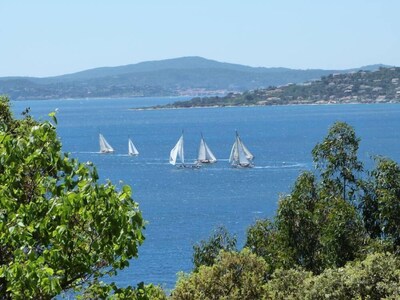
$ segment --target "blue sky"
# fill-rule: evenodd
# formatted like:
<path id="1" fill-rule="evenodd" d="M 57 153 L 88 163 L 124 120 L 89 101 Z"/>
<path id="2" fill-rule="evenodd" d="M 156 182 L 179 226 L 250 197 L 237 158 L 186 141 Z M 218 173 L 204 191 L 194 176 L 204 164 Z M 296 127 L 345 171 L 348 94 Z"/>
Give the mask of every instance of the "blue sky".
<path id="1" fill-rule="evenodd" d="M 124 65 L 144 61 L 189 56 L 199 56 L 220 61 L 256 66 L 272 67 L 342 69 L 378 63 L 400 66 L 400 0 L 337 0 L 333 1 L 315 0 L 204 0 L 200 1 L 182 0 L 108 0 L 34 0 L 1 0 L 0 5 L 2 24 L 0 28 L 0 76 L 49 76 L 75 72 L 94 67 Z"/>

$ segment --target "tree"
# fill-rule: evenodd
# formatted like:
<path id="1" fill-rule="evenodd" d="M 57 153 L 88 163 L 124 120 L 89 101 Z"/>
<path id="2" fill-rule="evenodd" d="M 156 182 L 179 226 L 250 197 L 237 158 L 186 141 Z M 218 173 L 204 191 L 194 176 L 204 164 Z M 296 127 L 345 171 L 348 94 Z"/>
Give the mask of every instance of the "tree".
<path id="1" fill-rule="evenodd" d="M 364 186 L 364 194 L 361 207 L 366 228 L 373 238 L 378 238 L 389 241 L 396 247 L 400 247 L 400 166 L 394 161 L 390 159 L 381 157 L 376 157 L 377 166 L 371 171 L 369 179 Z"/>
<path id="2" fill-rule="evenodd" d="M 344 122 L 336 122 L 329 130 L 328 134 L 322 142 L 317 144 L 312 151 L 313 158 L 317 168 L 321 173 L 322 178 L 325 182 L 326 187 L 330 183 L 333 194 L 337 194 L 337 189 L 343 196 L 343 200 L 351 200 L 353 194 L 357 188 L 357 173 L 363 171 L 363 166 L 357 157 L 357 153 L 360 139 L 356 137 L 354 129 Z"/>
<path id="3" fill-rule="evenodd" d="M 194 269 L 196 270 L 202 265 L 210 266 L 213 265 L 215 260 L 218 256 L 221 250 L 228 251 L 236 251 L 236 237 L 230 235 L 225 227 L 218 227 L 210 237 L 207 241 L 203 240 L 193 246 L 193 259 Z"/>
<path id="4" fill-rule="evenodd" d="M 340 197 L 326 197 L 324 182 L 318 184 L 311 173 L 305 172 L 299 176 L 290 195 L 280 200 L 276 219 L 276 226 L 278 231 L 279 241 L 285 253 L 290 253 L 292 258 L 286 261 L 292 261 L 298 266 L 315 273 L 321 273 L 325 268 L 343 266 L 347 261 L 355 259 L 363 246 L 364 232 L 361 220 L 355 207 Z"/>
<path id="5" fill-rule="evenodd" d="M 286 262 L 289 260 L 282 258 L 286 253 L 285 251 L 281 251 L 280 245 L 280 241 L 277 240 L 278 236 L 275 224 L 272 220 L 266 219 L 261 219 L 256 221 L 253 225 L 249 226 L 246 233 L 246 241 L 244 247 L 249 249 L 258 256 L 262 257 L 273 269 L 279 268 L 283 266 L 280 264 L 282 261 Z"/>
<path id="6" fill-rule="evenodd" d="M 129 265 L 129 260 L 138 255 L 138 247 L 143 241 L 144 221 L 138 207 L 131 197 L 131 190 L 129 186 L 123 186 L 120 192 L 109 182 L 100 185 L 96 168 L 90 163 L 83 164 L 61 152 L 61 143 L 57 137 L 55 127 L 51 122 L 37 122 L 28 116 L 21 120 L 14 119 L 9 108 L 9 99 L 3 96 L 0 100 L 0 186 L 0 298 L 5 299 L 13 298 L 18 299 L 32 298 L 39 299 L 49 299 L 66 290 L 83 288 L 82 286 L 100 278 L 105 274 L 114 275 L 116 271 Z M 51 114 L 53 121 L 57 121 L 55 115 Z"/>
<path id="7" fill-rule="evenodd" d="M 276 226 L 278 230 L 279 240 L 286 253 L 291 253 L 292 259 L 287 262 L 293 261 L 296 264 L 312 271 L 319 271 L 320 265 L 318 254 L 320 253 L 321 244 L 319 239 L 320 235 L 321 225 L 316 217 L 316 210 L 320 203 L 320 199 L 318 194 L 318 190 L 314 175 L 308 172 L 303 172 L 297 179 L 292 190 L 290 195 L 282 198 L 279 202 L 276 219 Z"/>
<path id="8" fill-rule="evenodd" d="M 399 287 L 400 281 L 400 261 L 395 255 L 391 254 L 375 253 L 367 256 L 364 260 L 360 261 L 350 262 L 340 269 L 328 269 L 319 275 L 312 276 L 312 273 L 300 269 L 280 270 L 274 273 L 271 280 L 264 286 L 266 291 L 264 299 L 329 299 L 399 299 L 400 293 Z"/>
<path id="9" fill-rule="evenodd" d="M 321 173 L 320 177 L 316 176 L 310 172 L 304 172 L 298 177 L 290 194 L 280 198 L 276 215 L 273 223 L 257 223 L 248 230 L 247 245 L 254 253 L 259 253 L 270 265 L 273 269 L 282 268 L 286 269 L 295 265 L 318 274 L 325 269 L 331 267 L 343 266 L 347 261 L 352 260 L 358 256 L 363 246 L 366 235 L 359 214 L 355 205 L 345 199 L 351 198 L 359 183 L 356 180 L 355 172 L 362 170 L 362 166 L 357 157 L 356 152 L 359 140 L 350 126 L 344 123 L 336 123 L 330 130 L 327 137 L 313 149 L 313 154 L 317 168 Z"/>
<path id="10" fill-rule="evenodd" d="M 269 267 L 263 259 L 251 253 L 247 248 L 239 252 L 229 252 L 221 251 L 215 262 L 212 266 L 200 266 L 198 271 L 187 275 L 181 274 L 176 286 L 171 295 L 171 300 L 188 300 L 197 299 L 212 300 L 216 299 L 237 300 L 248 300 L 261 299 L 264 292 L 263 284 L 266 282 L 267 275 L 269 272 Z"/>
<path id="11" fill-rule="evenodd" d="M 119 299 L 142 300 L 167 300 L 167 296 L 161 287 L 152 285 L 153 284 L 146 285 L 142 282 L 138 284 L 136 288 L 130 286 L 122 288 L 118 287 L 114 283 L 110 284 L 106 284 L 102 282 L 95 281 L 90 287 L 86 289 L 82 295 L 78 295 L 78 299 L 82 300 L 87 299 Z"/>

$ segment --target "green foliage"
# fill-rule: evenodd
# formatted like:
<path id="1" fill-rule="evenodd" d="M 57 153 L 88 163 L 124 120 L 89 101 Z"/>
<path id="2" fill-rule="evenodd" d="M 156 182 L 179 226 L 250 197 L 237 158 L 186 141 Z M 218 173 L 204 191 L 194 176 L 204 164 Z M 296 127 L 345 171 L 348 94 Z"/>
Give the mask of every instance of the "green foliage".
<path id="1" fill-rule="evenodd" d="M 397 93 L 398 83 L 398 79 L 400 76 L 400 67 L 394 68 L 380 68 L 374 72 L 364 71 L 323 76 L 318 80 L 312 80 L 324 74 L 316 72 L 314 77 L 310 77 L 311 81 L 306 83 L 298 77 L 294 76 L 290 78 L 286 76 L 287 82 L 278 82 L 269 78 L 268 82 L 269 88 L 259 88 L 263 86 L 261 85 L 251 88 L 251 90 L 240 93 L 230 93 L 223 97 L 214 97 L 194 98 L 188 101 L 179 101 L 172 104 L 160 107 L 185 107 L 230 106 L 257 105 L 272 105 L 326 103 L 364 103 L 387 102 L 399 102 L 400 98 Z M 292 84 L 297 82 L 303 82 L 303 84 Z M 273 77 L 277 78 L 276 73 Z M 277 87 L 272 85 L 281 85 Z M 257 81 L 250 80 L 255 83 Z"/>
<path id="2" fill-rule="evenodd" d="M 295 265 L 318 274 L 327 268 L 343 266 L 347 261 L 352 260 L 362 253 L 366 238 L 366 234 L 358 212 L 354 204 L 345 200 L 354 198 L 355 193 L 358 189 L 356 174 L 362 170 L 362 166 L 357 157 L 357 152 L 359 139 L 355 135 L 354 130 L 347 124 L 338 122 L 333 125 L 324 141 L 316 146 L 313 151 L 313 155 L 317 168 L 321 175 L 317 177 L 309 172 L 304 172 L 298 177 L 290 194 L 280 199 L 274 223 L 267 221 L 258 222 L 248 230 L 246 246 L 266 260 L 273 269 L 282 268 L 287 269 Z M 321 178 L 320 183 L 316 178 Z"/>
<path id="3" fill-rule="evenodd" d="M 305 283 L 307 279 L 312 278 L 312 272 L 301 270 L 303 269 L 277 269 L 273 274 L 271 279 L 265 285 L 265 294 L 263 295 L 263 299 L 286 300 L 290 300 L 305 299 L 306 290 L 305 287 Z"/>
<path id="4" fill-rule="evenodd" d="M 332 192 L 334 196 L 338 196 L 336 190 L 341 192 L 344 200 L 350 200 L 357 189 L 357 179 L 356 175 L 363 170 L 362 163 L 358 160 L 357 155 L 360 139 L 356 137 L 354 129 L 344 122 L 336 122 L 329 130 L 328 134 L 322 142 L 317 144 L 312 151 L 313 158 L 317 168 L 321 173 L 322 178 L 325 182 L 325 189 L 330 183 L 334 188 Z"/>
<path id="5" fill-rule="evenodd" d="M 138 247 L 144 240 L 142 233 L 144 222 L 138 207 L 131 197 L 131 189 L 126 185 L 120 192 L 110 182 L 99 184 L 96 168 L 90 163 L 83 164 L 61 152 L 61 144 L 56 135 L 55 127 L 49 122 L 38 123 L 27 117 L 21 120 L 9 119 L 8 98 L 0 98 L 1 118 L 8 123 L 0 128 L 0 298 L 8 298 L 23 299 L 27 298 L 48 299 L 68 289 L 77 288 L 105 274 L 114 274 L 117 270 L 128 266 L 130 259 L 138 255 Z"/>
<path id="6" fill-rule="evenodd" d="M 286 267 L 294 263 L 312 271 L 319 271 L 321 263 L 319 255 L 321 248 L 320 235 L 322 224 L 320 224 L 318 217 L 320 201 L 314 176 L 308 172 L 303 172 L 298 178 L 290 195 L 280 199 L 276 219 L 276 225 L 279 237 L 279 241 L 284 252 L 292 257 L 286 260 L 282 265 Z"/>
<path id="7" fill-rule="evenodd" d="M 364 196 L 362 206 L 364 221 L 368 230 L 373 237 L 378 237 L 390 241 L 396 247 L 400 247 L 400 166 L 394 161 L 386 158 L 378 157 L 376 160 L 377 164 L 375 169 L 371 171 L 371 176 L 369 180 L 364 186 Z"/>
<path id="8" fill-rule="evenodd" d="M 207 240 L 203 240 L 193 246 L 193 264 L 196 271 L 201 265 L 209 266 L 213 265 L 215 260 L 218 256 L 221 250 L 228 251 L 236 251 L 236 237 L 232 236 L 228 232 L 225 227 L 218 227 L 214 232 L 211 237 Z"/>
<path id="9" fill-rule="evenodd" d="M 14 121 L 12 115 L 9 105 L 9 99 L 5 96 L 1 96 L 0 94 L 0 126 L 5 126 L 6 128 L 12 125 Z"/>
<path id="10" fill-rule="evenodd" d="M 263 257 L 273 269 L 283 268 L 288 269 L 295 265 L 316 273 L 322 272 L 325 268 L 343 266 L 347 261 L 352 260 L 362 253 L 365 235 L 361 220 L 355 207 L 341 198 L 323 198 L 323 186 L 317 184 L 314 175 L 308 172 L 304 172 L 298 178 L 290 195 L 284 197 L 280 199 L 274 224 L 270 220 L 258 221 L 248 229 L 246 245 L 255 253 Z"/>
<path id="11" fill-rule="evenodd" d="M 391 254 L 386 254 L 376 253 L 368 256 L 362 261 L 348 263 L 344 268 L 334 269 L 327 269 L 322 274 L 315 276 L 308 272 L 294 269 L 288 270 L 279 270 L 274 274 L 272 279 L 265 285 L 266 294 L 264 299 L 330 299 L 334 300 L 341 299 L 398 299 L 400 296 L 400 260 L 395 256 Z"/>
<path id="12" fill-rule="evenodd" d="M 400 241 L 400 166 L 390 159 L 378 158 L 376 168 L 371 172 L 368 180 L 360 181 L 357 177 L 363 168 L 357 157 L 357 152 L 359 140 L 350 126 L 339 122 L 332 126 L 326 138 L 314 148 L 313 155 L 319 174 L 315 175 L 309 172 L 302 173 L 297 179 L 290 194 L 280 199 L 274 220 L 259 220 L 247 230 L 246 246 L 251 252 L 264 260 L 256 262 L 264 266 L 264 278 L 253 274 L 253 285 L 260 287 L 254 299 L 400 299 L 400 260 L 397 255 Z M 231 290 L 226 287 L 246 286 L 234 280 L 232 276 L 221 272 L 243 268 L 227 266 L 220 256 L 212 266 L 201 266 L 197 272 L 181 277 L 173 294 L 174 299 L 246 299 L 238 288 L 238 294 L 230 294 Z M 231 253 L 231 258 L 239 254 Z M 388 249 L 392 252 L 384 254 Z"/>
<path id="13" fill-rule="evenodd" d="M 150 284 L 145 286 L 143 282 L 138 284 L 136 288 L 129 286 L 125 288 L 120 288 L 115 285 L 115 283 L 107 284 L 103 282 L 98 282 L 96 281 L 88 288 L 84 291 L 83 295 L 79 295 L 77 298 L 81 300 L 92 299 L 120 299 L 143 300 L 166 300 L 167 296 L 161 287 Z"/>
<path id="14" fill-rule="evenodd" d="M 264 291 L 263 285 L 266 281 L 267 274 L 269 273 L 269 268 L 265 261 L 248 250 L 245 249 L 240 252 L 226 252 L 222 251 L 215 262 L 213 266 L 200 266 L 197 272 L 186 275 L 181 274 L 176 286 L 171 295 L 171 300 L 191 300 L 196 299 L 209 300 L 213 299 L 238 300 L 249 300 L 260 299 Z"/>
<path id="15" fill-rule="evenodd" d="M 328 267 L 338 267 L 343 266 L 346 262 L 351 261 L 360 256 L 365 245 L 366 234 L 358 212 L 354 206 L 340 198 L 336 198 L 328 201 L 322 201 L 323 205 L 320 206 L 321 214 L 317 215 L 320 228 L 319 239 L 321 246 L 321 266 L 320 271 Z"/>
<path id="16" fill-rule="evenodd" d="M 181 276 L 171 296 L 172 300 L 215 299 L 263 299 L 267 300 L 324 299 L 340 300 L 355 299 L 400 299 L 400 259 L 393 254 L 383 253 L 376 253 L 368 255 L 364 260 L 347 263 L 343 268 L 328 268 L 319 275 L 315 275 L 311 272 L 300 269 L 277 269 L 268 281 L 265 276 L 271 271 L 265 261 L 246 250 L 239 253 L 222 252 L 220 257 L 213 266 L 201 266 L 198 272 Z"/>
<path id="17" fill-rule="evenodd" d="M 283 266 L 284 265 L 291 265 L 295 262 L 290 258 L 292 257 L 290 253 L 288 253 L 287 248 L 282 247 L 282 242 L 279 235 L 275 225 L 271 220 L 267 219 L 260 219 L 255 222 L 255 224 L 251 225 L 247 230 L 245 247 L 249 249 L 258 256 L 262 257 L 267 263 L 275 269 Z"/>

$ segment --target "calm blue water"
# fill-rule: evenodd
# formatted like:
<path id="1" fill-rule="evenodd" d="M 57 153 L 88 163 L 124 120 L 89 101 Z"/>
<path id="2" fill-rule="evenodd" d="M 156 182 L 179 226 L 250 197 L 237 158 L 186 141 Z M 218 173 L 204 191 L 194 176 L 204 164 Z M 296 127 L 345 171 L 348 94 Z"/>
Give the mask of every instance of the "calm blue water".
<path id="1" fill-rule="evenodd" d="M 255 107 L 141 111 L 128 110 L 132 107 L 167 103 L 177 100 L 166 98 L 142 98 L 138 99 L 13 101 L 13 108 L 16 114 L 31 106 L 31 114 L 38 118 L 46 119 L 49 112 L 58 108 L 58 132 L 62 141 L 64 150 L 83 161 L 93 161 L 97 166 L 102 180 L 109 179 L 119 186 L 121 181 L 133 187 L 134 199 L 138 202 L 148 224 L 145 231 L 146 241 L 140 249 L 139 258 L 132 261 L 129 268 L 120 272 L 114 280 L 121 285 L 134 285 L 140 281 L 159 283 L 168 288 L 174 287 L 177 271 L 190 271 L 192 267 L 191 258 L 193 244 L 208 237 L 217 226 L 223 225 L 238 237 L 239 245 L 243 244 L 246 228 L 257 219 L 272 216 L 276 210 L 279 194 L 288 192 L 299 172 L 312 168 L 311 153 L 313 146 L 325 136 L 330 125 L 337 120 L 345 121 L 354 126 L 361 141 L 360 158 L 371 166 L 370 155 L 381 154 L 400 161 L 400 106 L 387 104 L 373 105 L 295 106 Z M 201 132 L 219 160 L 217 164 L 197 170 L 180 170 L 168 164 L 169 152 L 179 138 L 182 129 L 185 129 L 185 147 L 187 160 L 195 160 Z M 252 169 L 232 169 L 227 162 L 236 128 L 245 144 L 255 156 L 256 167 Z M 98 132 L 103 134 L 116 150 L 116 154 L 102 155 L 98 153 Z M 126 156 L 128 136 L 132 138 L 141 154 L 137 157 Z"/>

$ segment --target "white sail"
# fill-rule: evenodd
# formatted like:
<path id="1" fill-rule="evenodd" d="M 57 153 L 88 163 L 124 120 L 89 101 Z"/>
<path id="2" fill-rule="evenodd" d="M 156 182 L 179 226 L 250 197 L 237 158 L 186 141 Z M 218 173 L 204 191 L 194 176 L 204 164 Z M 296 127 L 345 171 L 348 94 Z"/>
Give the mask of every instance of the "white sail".
<path id="1" fill-rule="evenodd" d="M 249 167 L 252 165 L 251 162 L 254 157 L 250 152 L 244 145 L 239 136 L 237 132 L 236 134 L 236 138 L 231 150 L 231 153 L 229 158 L 229 162 L 234 166 Z"/>
<path id="2" fill-rule="evenodd" d="M 111 146 L 106 140 L 102 134 L 99 134 L 99 138 L 100 150 L 101 153 L 109 153 L 114 152 L 114 150 Z"/>
<path id="3" fill-rule="evenodd" d="M 177 161 L 178 157 L 179 158 L 183 166 L 184 162 L 184 146 L 183 133 L 180 138 L 174 147 L 171 151 L 169 160 L 170 164 L 175 165 Z"/>
<path id="4" fill-rule="evenodd" d="M 128 142 L 128 154 L 132 156 L 137 156 L 139 153 L 137 149 L 133 143 L 131 139 L 129 139 Z"/>
<path id="5" fill-rule="evenodd" d="M 247 148 L 243 143 L 240 138 L 239 136 L 238 138 L 242 147 L 244 154 L 245 152 L 246 158 L 250 161 L 252 161 L 254 157 L 253 155 Z"/>
<path id="6" fill-rule="evenodd" d="M 199 148 L 198 158 L 197 161 L 201 163 L 214 163 L 218 160 L 216 158 L 206 143 L 202 135 Z"/>

